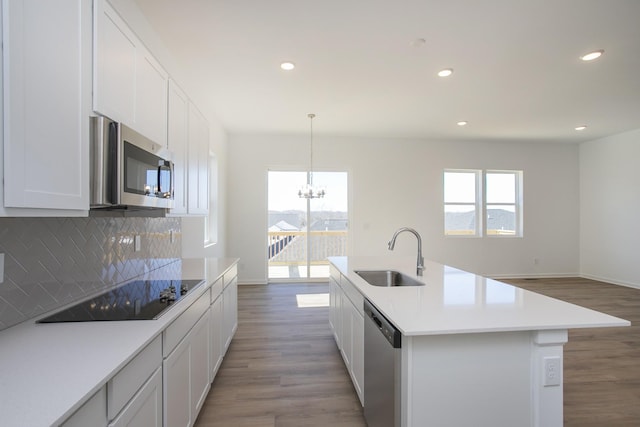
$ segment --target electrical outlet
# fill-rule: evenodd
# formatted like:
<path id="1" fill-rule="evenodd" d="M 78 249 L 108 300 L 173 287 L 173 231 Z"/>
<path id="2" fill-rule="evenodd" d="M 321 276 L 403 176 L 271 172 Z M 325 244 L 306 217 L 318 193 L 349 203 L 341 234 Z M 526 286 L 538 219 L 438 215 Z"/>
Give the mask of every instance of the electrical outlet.
<path id="1" fill-rule="evenodd" d="M 140 235 L 136 235 L 134 238 L 134 251 L 137 252 L 141 250 L 141 237 Z"/>
<path id="2" fill-rule="evenodd" d="M 543 360 L 544 377 L 543 384 L 545 386 L 560 386 L 562 377 L 561 364 L 561 359 L 557 355 L 552 357 L 544 357 Z"/>
<path id="3" fill-rule="evenodd" d="M 0 254 L 0 283 L 3 283 L 4 279 L 4 253 Z"/>

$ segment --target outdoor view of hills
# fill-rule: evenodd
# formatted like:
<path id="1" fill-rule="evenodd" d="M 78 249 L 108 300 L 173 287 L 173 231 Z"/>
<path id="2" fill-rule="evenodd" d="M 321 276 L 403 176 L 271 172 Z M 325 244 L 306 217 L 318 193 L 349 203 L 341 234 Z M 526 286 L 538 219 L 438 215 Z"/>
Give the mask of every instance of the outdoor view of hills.
<path id="1" fill-rule="evenodd" d="M 487 209 L 487 222 L 486 224 L 487 230 L 496 230 L 515 231 L 516 223 L 515 213 L 513 212 L 502 209 Z M 475 221 L 476 213 L 472 211 L 473 212 L 445 212 L 445 229 L 449 231 L 460 231 L 473 230 L 475 227 Z"/>

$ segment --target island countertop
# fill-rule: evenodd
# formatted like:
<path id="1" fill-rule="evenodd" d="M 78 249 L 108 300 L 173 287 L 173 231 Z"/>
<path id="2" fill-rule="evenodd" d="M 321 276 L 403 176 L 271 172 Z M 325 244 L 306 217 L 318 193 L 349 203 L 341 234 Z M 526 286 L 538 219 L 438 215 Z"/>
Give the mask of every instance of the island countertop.
<path id="1" fill-rule="evenodd" d="M 456 334 L 535 330 L 562 330 L 580 328 L 630 326 L 629 321 L 529 291 L 491 279 L 431 261 L 426 261 L 423 276 L 416 276 L 416 259 L 407 257 L 329 257 L 329 261 L 367 299 L 375 306 L 406 336 Z M 356 270 L 397 270 L 425 284 L 424 286 L 380 287 L 371 285 L 357 274 Z"/>

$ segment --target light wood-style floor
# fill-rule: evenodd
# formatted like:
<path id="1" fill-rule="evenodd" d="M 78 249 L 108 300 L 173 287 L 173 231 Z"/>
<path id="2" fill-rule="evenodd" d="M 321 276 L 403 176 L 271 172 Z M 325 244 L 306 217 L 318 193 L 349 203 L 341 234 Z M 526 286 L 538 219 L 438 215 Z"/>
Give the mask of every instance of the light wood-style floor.
<path id="1" fill-rule="evenodd" d="M 325 426 L 356 427 L 366 426 L 359 402 L 329 329 L 327 308 L 297 308 L 295 295 L 302 293 L 327 293 L 327 284 L 272 284 L 267 286 L 239 286 L 239 328 L 196 423 L 196 427 L 282 427 Z M 622 287 L 584 279 L 528 279 L 504 280 L 514 285 L 630 320 L 632 327 L 571 330 L 565 347 L 564 372 L 564 403 L 565 426 L 595 427 L 608 426 L 640 426 L 640 290 Z"/>
<path id="2" fill-rule="evenodd" d="M 327 307 L 297 308 L 296 294 L 309 294 L 328 293 L 328 283 L 288 284 L 243 285 L 238 288 L 239 324 L 238 329 L 196 423 L 196 427 L 302 427 L 309 426 L 366 427 L 359 401 L 329 328 Z"/>

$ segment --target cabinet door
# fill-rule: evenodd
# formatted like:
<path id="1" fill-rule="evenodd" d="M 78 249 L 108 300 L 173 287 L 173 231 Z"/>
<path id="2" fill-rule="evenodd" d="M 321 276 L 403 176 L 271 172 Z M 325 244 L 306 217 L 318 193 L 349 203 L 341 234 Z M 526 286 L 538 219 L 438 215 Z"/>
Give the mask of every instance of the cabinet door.
<path id="1" fill-rule="evenodd" d="M 60 209 L 59 216 L 72 216 L 85 215 L 89 208 L 89 123 L 91 88 L 91 2 L 87 0 L 32 1 L 3 0 L 3 55 L 4 145 L 4 207 Z M 37 212 L 36 216 L 43 216 L 45 212 Z"/>
<path id="2" fill-rule="evenodd" d="M 237 327 L 237 278 L 234 278 L 225 288 L 223 292 L 223 304 L 224 338 L 224 352 L 226 352 L 230 344 Z"/>
<path id="3" fill-rule="evenodd" d="M 334 299 L 335 307 L 335 325 L 334 334 L 338 348 L 341 350 L 343 343 L 343 313 L 342 315 L 343 307 L 343 293 L 341 288 L 335 283 L 335 301 Z"/>
<path id="4" fill-rule="evenodd" d="M 173 152 L 174 170 L 174 199 L 175 207 L 171 210 L 171 214 L 187 214 L 187 155 L 188 133 L 188 99 L 186 94 L 170 79 L 169 85 L 168 108 L 168 148 Z"/>
<path id="5" fill-rule="evenodd" d="M 95 41 L 94 60 L 94 86 L 93 107 L 94 111 L 134 128 L 135 111 L 137 38 L 134 34 L 106 0 L 98 0 L 94 14 L 95 27 L 94 32 Z"/>
<path id="6" fill-rule="evenodd" d="M 93 106 L 95 111 L 114 120 L 125 124 L 159 144 L 167 146 L 167 118 L 168 74 L 147 49 L 117 12 L 104 0 L 98 0 L 95 12 L 94 91 Z"/>
<path id="7" fill-rule="evenodd" d="M 329 314 L 329 320 L 331 329 L 335 339 L 338 344 L 338 339 L 337 330 L 342 322 L 338 322 L 341 314 L 339 313 L 337 300 L 338 296 L 339 288 L 334 277 L 330 277 L 329 284 L 330 301 Z"/>
<path id="8" fill-rule="evenodd" d="M 354 306 L 352 313 L 352 327 L 352 377 L 355 388 L 360 400 L 361 404 L 364 404 L 363 396 L 364 376 L 364 318 Z"/>
<path id="9" fill-rule="evenodd" d="M 156 371 L 126 406 L 117 418 L 113 420 L 109 427 L 162 427 L 162 370 L 159 366 Z"/>
<path id="10" fill-rule="evenodd" d="M 208 213 L 209 195 L 209 175 L 208 171 L 209 157 L 209 130 L 207 121 L 199 110 L 195 107 L 193 103 L 189 103 L 188 138 L 188 213 L 205 215 Z"/>
<path id="11" fill-rule="evenodd" d="M 185 338 L 163 362 L 163 385 L 164 393 L 163 406 L 165 427 L 186 427 L 191 425 L 190 392 L 190 344 L 189 340 Z"/>
<path id="12" fill-rule="evenodd" d="M 352 367 L 351 364 L 353 348 L 353 307 L 349 299 L 342 293 L 342 337 L 341 341 L 342 345 L 341 352 L 342 355 L 348 370 L 351 372 Z"/>
<path id="13" fill-rule="evenodd" d="M 211 306 L 211 366 L 210 381 L 213 381 L 216 374 L 223 360 L 223 306 L 223 296 L 220 294 Z"/>
<path id="14" fill-rule="evenodd" d="M 155 142 L 167 147 L 167 134 L 168 74 L 140 42 L 137 48 L 135 73 L 136 72 L 135 108 L 134 128 L 139 132 Z"/>
<path id="15" fill-rule="evenodd" d="M 191 412 L 191 420 L 195 421 L 198 413 L 203 404 L 210 386 L 209 375 L 209 364 L 210 332 L 209 328 L 210 324 L 209 311 L 207 311 L 193 328 L 189 335 L 191 344 L 190 358 Z"/>

